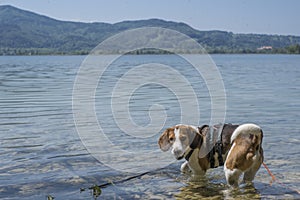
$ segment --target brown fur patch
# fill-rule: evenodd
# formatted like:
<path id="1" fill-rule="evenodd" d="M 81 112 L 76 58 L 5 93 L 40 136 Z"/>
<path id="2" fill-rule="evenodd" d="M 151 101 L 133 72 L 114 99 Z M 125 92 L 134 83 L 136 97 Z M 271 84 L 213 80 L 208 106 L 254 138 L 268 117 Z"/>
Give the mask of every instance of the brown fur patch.
<path id="1" fill-rule="evenodd" d="M 173 143 L 174 143 L 175 139 L 174 127 L 169 127 L 171 128 L 167 128 L 160 137 L 158 141 L 159 146 L 162 151 L 168 151 Z"/>
<path id="2" fill-rule="evenodd" d="M 228 169 L 232 170 L 235 168 L 239 169 L 243 171 L 247 170 L 253 163 L 253 158 L 256 154 L 257 151 L 261 151 L 260 148 L 261 138 L 255 135 L 251 134 L 249 135 L 240 135 L 235 139 L 234 144 L 235 144 L 232 148 L 230 153 L 227 158 L 226 165 Z"/>
<path id="3" fill-rule="evenodd" d="M 203 171 L 205 171 L 205 172 L 210 168 L 210 164 L 208 158 L 206 157 L 202 158 L 199 158 L 198 162 Z"/>

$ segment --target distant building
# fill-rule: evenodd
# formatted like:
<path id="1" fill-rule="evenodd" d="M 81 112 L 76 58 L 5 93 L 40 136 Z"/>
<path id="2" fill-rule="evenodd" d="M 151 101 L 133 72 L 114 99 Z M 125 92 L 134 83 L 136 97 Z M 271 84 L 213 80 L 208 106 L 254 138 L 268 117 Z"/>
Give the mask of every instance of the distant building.
<path id="1" fill-rule="evenodd" d="M 272 46 L 264 46 L 257 48 L 257 50 L 272 50 L 273 49 Z"/>

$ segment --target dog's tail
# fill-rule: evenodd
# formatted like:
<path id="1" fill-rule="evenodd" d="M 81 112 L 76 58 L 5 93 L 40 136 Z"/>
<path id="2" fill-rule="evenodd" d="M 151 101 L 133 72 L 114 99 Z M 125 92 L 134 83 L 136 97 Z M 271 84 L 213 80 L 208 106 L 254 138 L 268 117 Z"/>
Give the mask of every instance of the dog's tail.
<path id="1" fill-rule="evenodd" d="M 260 144 L 262 143 L 263 133 L 262 129 L 257 125 L 255 124 L 242 124 L 244 125 L 240 125 L 233 133 L 231 137 L 231 143 L 233 143 L 236 139 L 240 137 L 244 137 L 253 139 L 253 143 L 255 141 L 259 143 Z"/>

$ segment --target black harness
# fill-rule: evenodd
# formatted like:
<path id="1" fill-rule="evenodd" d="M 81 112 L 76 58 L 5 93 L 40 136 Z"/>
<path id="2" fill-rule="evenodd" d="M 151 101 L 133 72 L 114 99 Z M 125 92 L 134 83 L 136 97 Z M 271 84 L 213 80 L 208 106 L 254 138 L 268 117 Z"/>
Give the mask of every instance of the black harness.
<path id="1" fill-rule="evenodd" d="M 223 146 L 222 143 L 222 130 L 220 138 L 216 143 L 212 149 L 208 154 L 207 157 L 210 163 L 210 168 L 215 168 L 219 166 L 223 166 L 224 164 L 222 153 Z M 191 150 L 186 154 L 185 158 L 188 162 L 191 156 L 196 148 L 201 146 L 203 142 L 203 136 L 197 133 L 190 145 Z M 217 166 L 215 166 L 215 153 L 219 154 L 218 155 L 218 159 L 219 165 Z M 208 125 L 204 125 L 204 126 L 198 128 L 200 133 L 203 128 L 208 127 Z"/>
<path id="2" fill-rule="evenodd" d="M 190 147 L 191 149 L 185 157 L 185 158 L 188 162 L 190 157 L 191 156 L 196 148 L 201 146 L 203 142 L 203 139 L 201 135 L 200 134 L 196 134 L 191 144 L 190 143 Z"/>
<path id="3" fill-rule="evenodd" d="M 223 147 L 221 139 L 220 140 L 216 142 L 216 143 L 210 152 L 209 151 L 208 157 L 210 164 L 210 168 L 214 168 L 218 167 L 219 166 L 223 166 L 224 164 L 222 153 L 222 149 Z M 217 166 L 215 164 L 215 155 L 217 152 L 219 165 Z"/>

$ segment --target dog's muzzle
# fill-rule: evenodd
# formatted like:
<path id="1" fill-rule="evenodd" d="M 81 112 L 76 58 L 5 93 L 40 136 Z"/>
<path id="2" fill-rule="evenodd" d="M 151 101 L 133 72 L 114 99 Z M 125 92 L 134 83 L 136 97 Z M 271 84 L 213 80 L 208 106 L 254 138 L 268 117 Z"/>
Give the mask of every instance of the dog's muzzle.
<path id="1" fill-rule="evenodd" d="M 173 152 L 172 152 L 174 156 L 177 160 L 182 160 L 180 159 L 184 158 L 185 153 L 181 150 L 173 150 Z"/>

